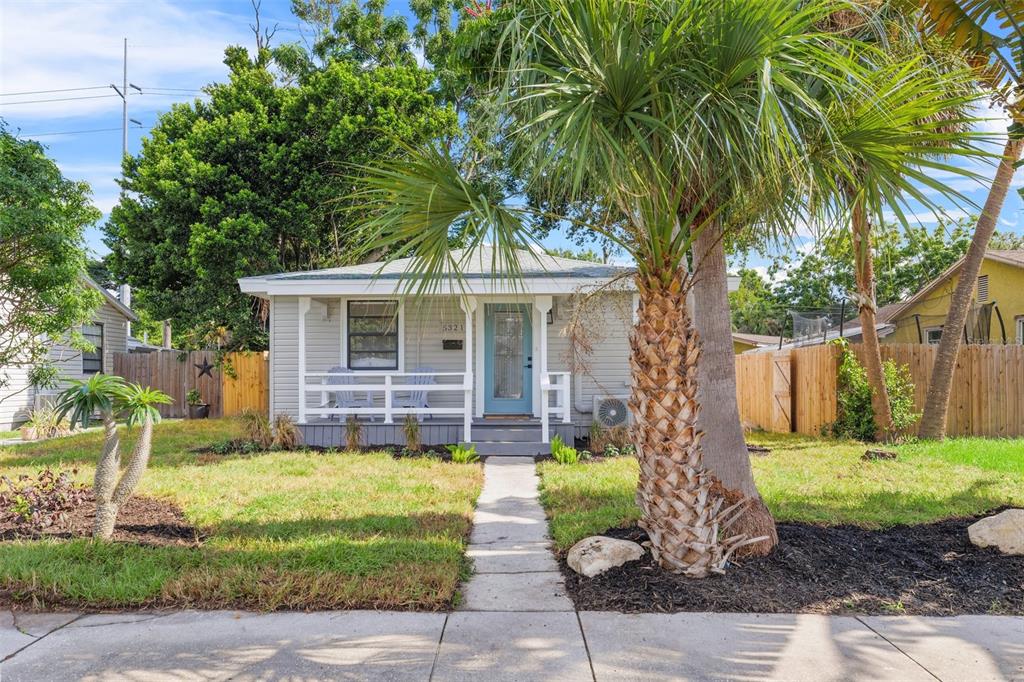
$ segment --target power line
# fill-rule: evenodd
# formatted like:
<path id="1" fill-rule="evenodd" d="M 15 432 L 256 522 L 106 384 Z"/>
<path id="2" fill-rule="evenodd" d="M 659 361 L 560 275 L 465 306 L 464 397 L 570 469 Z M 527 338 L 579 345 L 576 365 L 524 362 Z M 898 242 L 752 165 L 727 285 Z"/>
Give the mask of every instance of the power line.
<path id="1" fill-rule="evenodd" d="M 117 97 L 119 95 L 113 94 L 106 95 L 100 95 L 84 96 L 61 98 L 44 99 L 38 100 L 29 100 L 14 102 L 0 102 L 0 106 L 10 105 L 33 104 L 39 103 L 58 102 L 78 100 L 98 99 L 99 98 Z"/>
<path id="2" fill-rule="evenodd" d="M 104 132 L 121 131 L 122 127 L 117 127 L 115 128 L 94 129 L 70 131 L 62 131 L 38 133 L 29 134 L 21 133 L 18 134 L 19 137 L 30 138 L 43 137 L 47 136 L 68 135 L 83 134 Z M 146 126 L 130 126 L 134 129 L 141 129 Z"/>
<path id="3" fill-rule="evenodd" d="M 141 88 L 145 91 L 163 91 L 186 92 L 203 92 L 203 90 L 196 88 L 186 88 L 164 87 L 142 85 Z"/>
<path id="4" fill-rule="evenodd" d="M 19 96 L 65 92 L 104 89 L 106 89 L 110 86 L 90 86 L 86 87 L 66 88 L 57 89 L 4 93 L 0 93 L 0 97 L 11 96 Z"/>

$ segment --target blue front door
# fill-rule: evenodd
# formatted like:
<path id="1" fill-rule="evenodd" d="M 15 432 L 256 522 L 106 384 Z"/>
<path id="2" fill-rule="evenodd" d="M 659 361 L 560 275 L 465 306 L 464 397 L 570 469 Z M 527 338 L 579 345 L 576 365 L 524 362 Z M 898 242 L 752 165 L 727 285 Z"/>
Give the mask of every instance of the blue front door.
<path id="1" fill-rule="evenodd" d="M 529 304 L 485 304 L 485 412 L 491 414 L 532 414 L 532 330 Z"/>

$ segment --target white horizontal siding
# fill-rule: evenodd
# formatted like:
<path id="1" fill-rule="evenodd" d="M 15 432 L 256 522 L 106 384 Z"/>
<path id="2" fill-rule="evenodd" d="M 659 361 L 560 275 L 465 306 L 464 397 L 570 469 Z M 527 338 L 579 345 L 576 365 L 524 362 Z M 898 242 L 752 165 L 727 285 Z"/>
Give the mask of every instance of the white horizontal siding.
<path id="1" fill-rule="evenodd" d="M 7 429 L 25 420 L 29 411 L 41 401 L 51 399 L 61 390 L 64 384 L 52 389 L 37 390 L 31 389 L 23 390 L 28 383 L 28 368 L 11 369 L 5 370 L 12 379 L 9 385 L 1 389 L 4 400 L 0 402 L 0 428 Z M 92 318 L 95 323 L 102 324 L 103 332 L 103 371 L 109 373 L 113 370 L 114 354 L 127 352 L 127 319 L 117 308 L 105 301 Z M 67 336 L 51 344 L 48 351 L 48 359 L 55 364 L 62 379 L 83 379 L 81 352 L 68 344 Z"/>
<path id="2" fill-rule="evenodd" d="M 437 372 L 464 372 L 466 348 L 465 314 L 455 297 L 436 298 L 432 297 L 416 301 L 407 301 L 404 306 L 405 316 L 405 368 L 408 373 L 420 367 L 428 367 Z M 428 403 L 434 407 L 462 407 L 464 399 L 461 393 L 447 392 L 431 392 L 428 396 Z M 443 343 L 446 339 L 463 341 L 463 350 L 443 350 Z M 444 331 L 445 325 L 456 324 L 461 331 Z M 457 379 L 452 377 L 440 379 L 438 383 L 455 383 Z"/>
<path id="3" fill-rule="evenodd" d="M 298 299 L 294 297 L 274 297 L 271 336 L 271 364 L 273 404 L 271 410 L 272 415 L 287 414 L 297 419 L 298 413 Z"/>
<path id="4" fill-rule="evenodd" d="M 583 367 L 577 367 L 572 382 L 571 397 L 573 401 L 572 418 L 573 423 L 586 426 L 592 422 L 591 414 L 577 409 L 591 410 L 595 395 L 628 395 L 630 384 L 629 351 L 629 335 L 632 325 L 632 296 L 627 293 L 609 293 L 590 297 L 586 303 L 586 309 L 581 314 L 582 327 L 592 347 L 592 352 L 582 357 Z M 570 371 L 572 367 L 568 329 L 573 313 L 573 297 L 556 297 L 554 304 L 554 323 L 548 327 L 549 354 L 548 359 L 549 371 Z M 576 383 L 581 386 L 577 392 Z"/>
<path id="5" fill-rule="evenodd" d="M 593 350 L 587 359 L 588 371 L 572 378 L 573 383 L 582 382 L 579 406 L 590 409 L 595 395 L 624 395 L 629 393 L 628 336 L 632 323 L 632 298 L 630 294 L 610 293 L 591 298 L 585 319 Z M 429 367 L 438 372 L 463 372 L 465 368 L 465 316 L 456 297 L 429 297 L 419 300 L 407 299 L 402 310 L 404 372 L 411 372 L 420 367 Z M 271 393 L 271 413 L 298 414 L 298 297 L 277 296 L 272 298 L 270 327 Z M 342 339 L 343 319 L 347 309 L 344 300 L 313 300 L 306 318 L 307 372 L 322 372 L 337 364 L 344 364 Z M 565 330 L 572 316 L 572 297 L 555 297 L 554 324 L 547 325 L 549 371 L 570 371 L 569 339 Z M 430 404 L 437 407 L 462 406 L 462 397 L 456 393 L 431 393 Z M 576 410 L 575 392 L 570 392 L 573 403 L 572 422 L 587 426 L 591 420 L 590 414 Z M 446 339 L 463 341 L 463 350 L 445 350 L 442 343 Z M 458 325 L 458 331 L 444 331 L 448 323 Z M 485 299 L 479 299 L 477 314 L 482 314 Z M 482 371 L 473 352 L 474 372 Z"/>
<path id="6" fill-rule="evenodd" d="M 34 390 L 29 384 L 28 376 L 29 372 L 27 368 L 15 367 L 10 367 L 3 370 L 3 377 L 5 384 L 0 390 L 0 395 L 3 399 L 0 403 L 0 430 L 10 430 L 26 420 L 34 404 Z"/>

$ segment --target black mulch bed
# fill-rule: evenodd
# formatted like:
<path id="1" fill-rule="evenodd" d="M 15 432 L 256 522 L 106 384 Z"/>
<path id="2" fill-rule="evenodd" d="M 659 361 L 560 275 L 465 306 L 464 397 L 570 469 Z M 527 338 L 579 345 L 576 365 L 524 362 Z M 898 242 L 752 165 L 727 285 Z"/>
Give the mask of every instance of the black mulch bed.
<path id="1" fill-rule="evenodd" d="M 559 558 L 570 594 L 578 609 L 629 612 L 677 612 L 696 611 L 786 613 L 954 615 L 991 613 L 1024 615 L 1024 556 L 1006 556 L 993 549 L 979 549 L 970 543 L 966 530 L 979 517 L 879 530 L 869 530 L 853 526 L 825 527 L 799 523 L 778 524 L 780 545 L 770 557 L 745 559 L 732 565 L 725 574 L 699 580 L 684 578 L 662 570 L 653 564 L 649 551 L 640 559 L 593 578 L 582 577 L 567 567 L 564 556 Z M 642 543 L 647 540 L 646 532 L 635 527 L 609 530 L 606 535 Z"/>
<path id="2" fill-rule="evenodd" d="M 179 507 L 168 501 L 141 496 L 132 496 L 119 511 L 112 540 L 116 542 L 127 542 L 152 546 L 196 546 L 205 539 L 205 535 L 189 523 Z M 91 537 L 95 516 L 95 502 L 90 490 L 82 504 L 67 511 L 65 520 L 61 523 L 40 529 L 15 521 L 0 521 L 0 541 L 51 538 L 69 539 Z"/>

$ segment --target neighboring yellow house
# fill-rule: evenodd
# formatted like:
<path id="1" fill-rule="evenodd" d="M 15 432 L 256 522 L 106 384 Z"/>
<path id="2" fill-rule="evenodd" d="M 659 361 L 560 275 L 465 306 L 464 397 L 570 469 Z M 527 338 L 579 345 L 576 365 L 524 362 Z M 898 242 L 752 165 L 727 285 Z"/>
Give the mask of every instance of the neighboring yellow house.
<path id="1" fill-rule="evenodd" d="M 972 310 L 967 323 L 967 335 L 971 342 L 1000 344 L 1004 342 L 1011 344 L 1024 344 L 1024 250 L 988 250 L 974 288 Z M 895 325 L 895 331 L 882 339 L 882 343 L 938 343 L 953 292 L 958 282 L 962 258 L 905 302 L 884 306 L 878 313 L 879 322 L 888 322 Z"/>
<path id="2" fill-rule="evenodd" d="M 732 336 L 735 354 L 740 354 L 752 350 L 767 347 L 779 347 L 779 336 L 760 335 L 741 332 L 733 332 Z M 784 339 L 783 342 L 788 343 L 790 339 Z"/>

